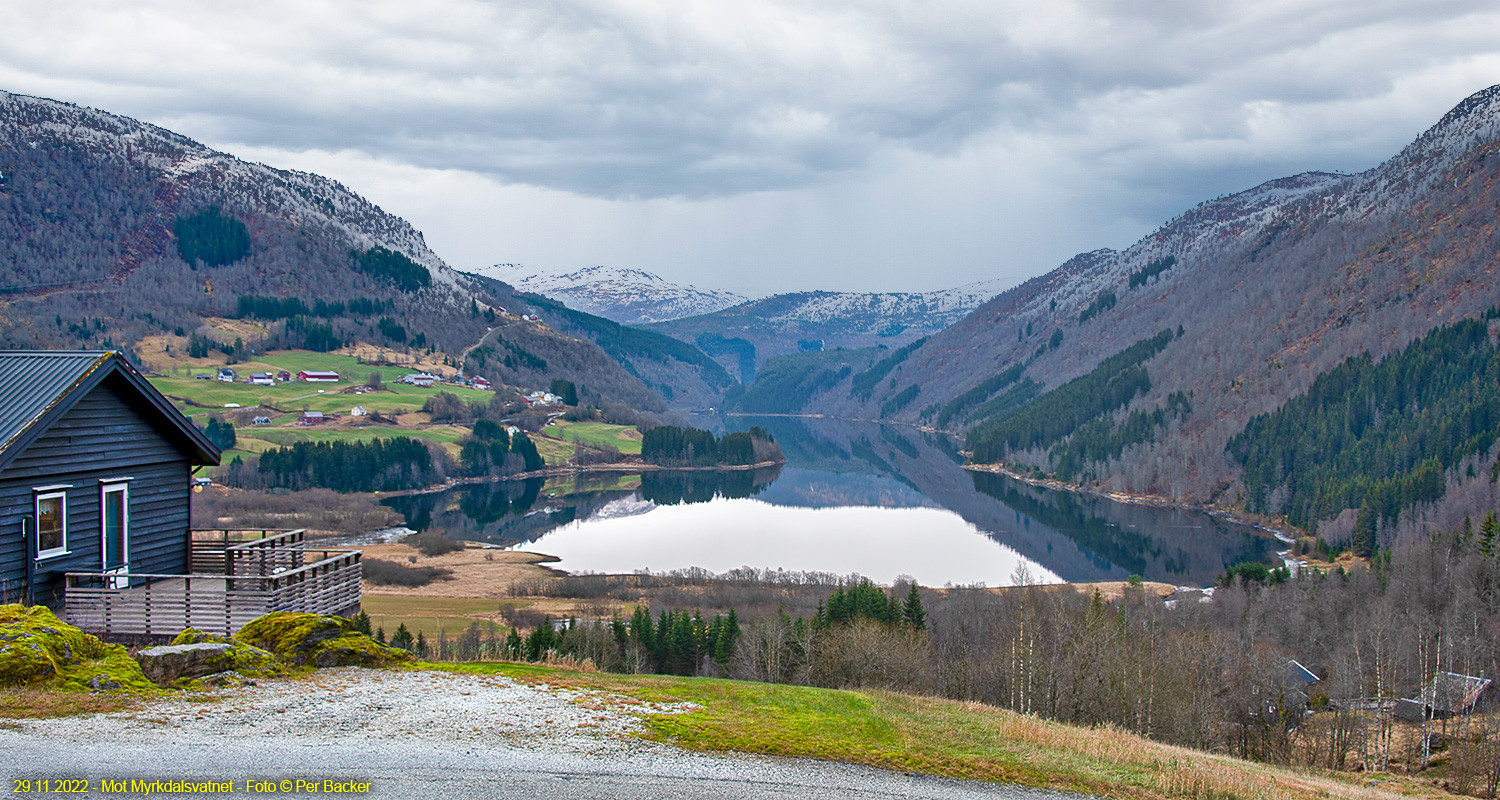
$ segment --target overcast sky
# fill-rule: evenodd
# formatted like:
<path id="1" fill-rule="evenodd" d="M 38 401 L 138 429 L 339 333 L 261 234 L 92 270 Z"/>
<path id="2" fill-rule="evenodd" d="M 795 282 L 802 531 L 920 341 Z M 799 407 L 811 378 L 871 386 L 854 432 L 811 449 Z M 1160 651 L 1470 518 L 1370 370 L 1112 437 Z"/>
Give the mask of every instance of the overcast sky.
<path id="1" fill-rule="evenodd" d="M 1481 0 L 1300 0 L 892 1 L 669 0 L 548 2 L 266 0 L 235 4 L 189 0 L 9 0 L 0 15 L 0 89 L 79 103 L 159 124 L 241 157 L 331 176 L 418 226 L 441 257 L 462 270 L 505 261 L 555 271 L 600 264 L 649 270 L 676 281 L 759 294 L 800 289 L 922 291 L 1001 277 L 1016 281 L 1048 271 L 1078 251 L 1123 247 L 1197 202 L 1302 170 L 1364 170 L 1391 156 L 1465 97 L 1500 80 L 1500 10 Z"/>

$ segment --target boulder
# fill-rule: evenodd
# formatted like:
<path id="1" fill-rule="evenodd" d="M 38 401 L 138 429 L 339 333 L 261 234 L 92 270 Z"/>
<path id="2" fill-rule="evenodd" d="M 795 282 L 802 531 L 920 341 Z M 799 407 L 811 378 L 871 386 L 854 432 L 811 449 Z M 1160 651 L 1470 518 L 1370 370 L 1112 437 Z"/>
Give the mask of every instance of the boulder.
<path id="1" fill-rule="evenodd" d="M 136 653 L 135 658 L 145 676 L 160 686 L 168 686 L 180 678 L 192 679 L 226 671 L 226 664 L 232 658 L 233 646 L 226 643 L 205 642 L 192 644 L 176 644 L 147 648 Z"/>
<path id="2" fill-rule="evenodd" d="M 61 621 L 45 606 L 0 605 L 0 687 L 32 686 L 78 691 L 112 691 L 151 692 L 157 688 L 143 673 L 123 646 L 105 644 L 95 637 Z"/>
<path id="3" fill-rule="evenodd" d="M 287 612 L 273 612 L 251 621 L 236 634 L 236 639 L 268 651 L 292 664 L 319 668 L 345 666 L 383 667 L 411 660 L 412 654 L 403 650 L 382 645 L 355 629 L 351 621 L 343 617 Z"/>
<path id="4" fill-rule="evenodd" d="M 206 633 L 189 627 L 173 639 L 171 645 L 189 645 L 207 643 L 225 644 L 231 648 L 229 655 L 222 664 L 221 669 L 238 673 L 245 676 L 270 677 L 284 674 L 287 670 L 285 664 L 272 653 L 235 638 Z"/>

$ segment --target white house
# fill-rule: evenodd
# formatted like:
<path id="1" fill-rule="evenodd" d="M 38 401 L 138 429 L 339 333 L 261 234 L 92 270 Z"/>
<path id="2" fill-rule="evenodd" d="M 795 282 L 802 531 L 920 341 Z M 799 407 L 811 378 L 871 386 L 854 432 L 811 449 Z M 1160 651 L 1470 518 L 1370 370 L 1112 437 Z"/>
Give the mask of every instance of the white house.
<path id="1" fill-rule="evenodd" d="M 257 372 L 251 374 L 250 382 L 255 385 L 274 386 L 275 382 L 273 375 L 267 372 Z"/>
<path id="2" fill-rule="evenodd" d="M 350 413 L 351 417 L 357 417 L 368 416 L 369 412 L 364 406 L 354 406 Z"/>

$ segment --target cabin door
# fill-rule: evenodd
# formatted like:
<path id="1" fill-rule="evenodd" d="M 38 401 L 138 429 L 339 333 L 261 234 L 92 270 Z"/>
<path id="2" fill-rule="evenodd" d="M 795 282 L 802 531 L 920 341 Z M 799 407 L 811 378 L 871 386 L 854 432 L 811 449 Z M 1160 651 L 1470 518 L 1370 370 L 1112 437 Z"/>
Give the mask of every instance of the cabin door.
<path id="1" fill-rule="evenodd" d="M 128 588 L 129 580 L 125 575 L 129 570 L 129 518 L 128 483 L 105 484 L 101 491 L 102 571 L 107 575 L 106 584 L 109 588 Z"/>

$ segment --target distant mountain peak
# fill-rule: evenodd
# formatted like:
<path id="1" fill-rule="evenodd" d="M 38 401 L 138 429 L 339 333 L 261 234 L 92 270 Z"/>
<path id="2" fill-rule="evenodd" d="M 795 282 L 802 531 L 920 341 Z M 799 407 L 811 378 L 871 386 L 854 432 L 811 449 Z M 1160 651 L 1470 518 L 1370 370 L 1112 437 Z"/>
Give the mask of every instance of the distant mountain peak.
<path id="1" fill-rule="evenodd" d="M 746 302 L 746 296 L 726 290 L 700 289 L 691 285 L 675 284 L 654 273 L 639 269 L 602 266 L 588 266 L 569 272 L 559 272 L 513 264 L 497 264 L 477 271 L 482 275 L 504 281 L 520 290 L 543 295 L 560 301 L 572 308 L 607 318 L 623 324 L 636 324 L 662 321 L 709 313 Z"/>

